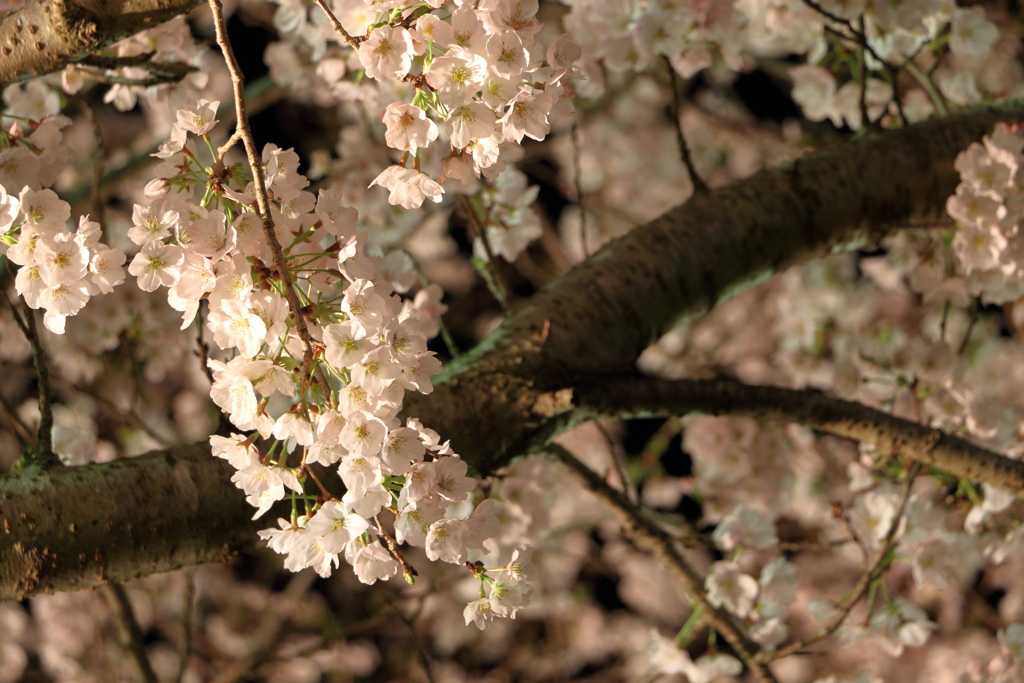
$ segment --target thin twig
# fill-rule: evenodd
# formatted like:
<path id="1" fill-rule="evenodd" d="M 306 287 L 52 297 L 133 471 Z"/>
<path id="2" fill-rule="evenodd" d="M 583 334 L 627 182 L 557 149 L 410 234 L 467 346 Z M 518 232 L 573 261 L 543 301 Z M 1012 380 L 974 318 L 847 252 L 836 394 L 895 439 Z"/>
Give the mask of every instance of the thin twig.
<path id="1" fill-rule="evenodd" d="M 860 43 L 860 63 L 859 76 L 861 88 L 859 95 L 859 103 L 863 127 L 868 127 L 871 123 L 869 112 L 867 105 L 867 96 L 868 74 L 867 63 L 866 40 Z M 862 36 L 864 29 L 864 19 L 862 15 L 860 19 L 860 33 Z"/>
<path id="2" fill-rule="evenodd" d="M 143 634 L 135 617 L 123 584 L 114 583 L 104 587 L 104 594 L 112 611 L 122 645 L 132 656 L 140 683 L 157 683 L 158 679 L 149 660 L 145 645 Z"/>
<path id="3" fill-rule="evenodd" d="M 31 464 L 36 464 L 46 467 L 61 465 L 59 458 L 52 450 L 52 431 L 53 425 L 52 402 L 52 389 L 46 357 L 38 332 L 34 311 L 25 303 L 25 326 L 23 330 L 26 334 L 31 347 L 38 387 L 40 419 L 38 430 L 38 450 L 27 461 Z"/>
<path id="4" fill-rule="evenodd" d="M 580 214 L 580 237 L 583 258 L 590 256 L 587 234 L 587 212 L 585 202 L 585 196 L 582 190 L 581 181 L 582 174 L 583 138 L 581 122 L 578 118 L 573 122 L 572 131 L 572 136 L 574 151 L 574 161 L 573 165 L 574 175 L 575 200 Z"/>
<path id="5" fill-rule="evenodd" d="M 350 35 L 343 26 L 336 16 L 323 0 L 313 0 L 314 3 L 324 11 L 334 30 L 342 40 L 354 49 L 358 49 L 361 40 Z"/>
<path id="6" fill-rule="evenodd" d="M 452 359 L 456 358 L 461 354 L 443 319 L 443 315 L 438 315 L 436 319 L 438 324 L 441 337 L 445 344 Z M 413 259 L 413 264 L 422 288 L 427 290 L 431 283 L 417 262 Z"/>
<path id="7" fill-rule="evenodd" d="M 663 564 L 674 573 L 680 581 L 684 594 L 689 601 L 703 610 L 708 624 L 720 633 L 759 682 L 778 682 L 766 664 L 755 658 L 760 649 L 727 612 L 710 604 L 704 590 L 704 580 L 676 548 L 673 538 L 643 513 L 620 492 L 608 485 L 604 478 L 594 472 L 563 447 L 552 442 L 546 449 L 583 479 L 588 489 L 619 514 L 625 530 L 649 547 Z"/>
<path id="8" fill-rule="evenodd" d="M 707 380 L 664 380 L 636 375 L 604 375 L 597 381 L 576 385 L 572 401 L 577 409 L 587 411 L 588 415 L 624 419 L 639 415 L 684 415 L 698 411 L 713 415 L 743 415 L 763 419 L 797 423 L 839 436 L 875 444 L 879 449 L 946 471 L 958 477 L 984 482 L 1016 492 L 1024 490 L 1024 463 L 975 445 L 965 440 L 921 424 L 915 423 L 860 404 L 832 397 L 819 391 L 807 389 L 796 390 L 767 386 L 748 385 L 726 378 Z"/>
<path id="9" fill-rule="evenodd" d="M 234 147 L 234 145 L 242 139 L 242 135 L 239 129 L 237 127 L 236 129 L 229 139 L 217 149 L 217 157 L 216 162 L 222 165 L 224 156 Z"/>
<path id="10" fill-rule="evenodd" d="M 389 605 L 396 613 L 409 630 L 411 638 L 420 659 L 429 683 L 436 683 L 432 669 L 430 657 L 420 642 L 415 630 L 413 621 L 405 617 L 398 608 L 398 607 L 389 601 Z"/>
<path id="11" fill-rule="evenodd" d="M 488 260 L 486 267 L 491 275 L 491 278 L 485 278 L 489 287 L 506 315 L 509 309 L 509 293 L 506 284 L 500 274 L 495 257 L 488 238 L 485 227 L 481 225 L 469 199 L 465 195 L 459 194 L 459 200 L 467 220 L 476 235 L 481 241 Z"/>
<path id="12" fill-rule="evenodd" d="M 220 47 L 231 77 L 236 114 L 236 126 L 244 144 L 252 173 L 258 209 L 267 243 L 273 253 L 275 266 L 282 283 L 286 299 L 295 319 L 297 331 L 304 345 L 303 368 L 303 380 L 304 389 L 308 386 L 316 370 L 312 338 L 308 330 L 300 301 L 296 292 L 289 268 L 275 230 L 270 208 L 270 202 L 267 192 L 264 171 L 251 129 L 246 111 L 243 77 L 227 34 L 221 0 L 208 0 L 215 26 L 217 42 Z M 329 395 L 331 384 L 323 378 L 321 373 L 321 380 L 324 384 L 324 390 Z"/>
<path id="13" fill-rule="evenodd" d="M 837 612 L 828 623 L 810 636 L 796 641 L 774 652 L 761 652 L 758 656 L 759 661 L 768 662 L 789 656 L 830 635 L 839 628 L 857 602 L 865 595 L 872 584 L 879 579 L 888 565 L 889 556 L 896 543 L 896 536 L 911 493 L 912 485 L 922 467 L 919 462 L 915 462 L 908 473 L 899 501 L 888 530 L 873 561 L 867 563 L 854 589 L 836 605 Z"/>
<path id="14" fill-rule="evenodd" d="M 181 638 L 179 646 L 179 666 L 175 679 L 175 683 L 181 683 L 190 658 L 192 642 L 192 618 L 195 599 L 195 588 L 194 567 L 190 567 L 183 570 L 184 587 L 181 623 Z"/>
<path id="15" fill-rule="evenodd" d="M 663 58 L 669 74 L 670 84 L 672 95 L 672 111 L 674 123 L 681 159 L 689 174 L 694 190 L 694 194 L 707 194 L 709 190 L 706 184 L 697 172 L 693 162 L 689 147 L 686 141 L 682 127 L 682 96 L 680 78 L 668 57 L 664 56 Z"/>
<path id="16" fill-rule="evenodd" d="M 978 307 L 977 302 L 975 302 L 971 309 L 971 314 L 969 319 L 968 326 L 965 332 L 962 340 L 957 350 L 957 355 L 959 356 L 964 354 L 969 343 L 972 332 L 979 318 Z"/>
<path id="17" fill-rule="evenodd" d="M 637 504 L 636 495 L 626 471 L 625 466 L 619 453 L 617 444 L 605 426 L 601 421 L 595 421 L 594 423 L 605 439 L 609 447 L 610 459 L 615 470 L 623 492 L 632 504 Z"/>
<path id="18" fill-rule="evenodd" d="M 21 441 L 26 444 L 34 447 L 38 445 L 38 439 L 29 426 L 27 426 L 17 413 L 15 409 L 1 393 L 0 395 L 0 413 L 11 423 L 11 427 Z"/>
<path id="19" fill-rule="evenodd" d="M 104 204 L 100 195 L 100 188 L 104 172 L 105 160 L 105 148 L 104 141 L 98 120 L 93 109 L 86 100 L 82 98 L 81 106 L 90 124 L 95 142 L 95 148 L 92 172 L 92 184 L 90 194 L 90 202 L 92 206 L 92 219 L 102 224 L 104 220 Z"/>
<path id="20" fill-rule="evenodd" d="M 418 574 L 417 570 L 406 561 L 396 541 L 384 528 L 379 519 L 379 516 L 374 516 L 374 521 L 379 535 L 383 538 L 390 553 L 398 563 L 402 566 L 403 572 L 403 578 L 411 585 Z"/>
<path id="21" fill-rule="evenodd" d="M 204 338 L 204 320 L 203 309 L 205 304 L 203 300 L 200 300 L 196 318 L 197 322 L 197 338 L 196 340 L 198 352 L 201 362 L 202 368 L 211 384 L 215 383 L 213 372 L 209 365 L 208 347 Z"/>

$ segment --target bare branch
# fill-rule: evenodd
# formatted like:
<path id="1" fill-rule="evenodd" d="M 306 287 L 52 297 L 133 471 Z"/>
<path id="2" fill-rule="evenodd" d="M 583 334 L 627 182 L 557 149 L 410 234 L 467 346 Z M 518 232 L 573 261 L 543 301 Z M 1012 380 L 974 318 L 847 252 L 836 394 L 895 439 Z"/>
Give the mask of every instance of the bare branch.
<path id="1" fill-rule="evenodd" d="M 860 404 L 832 397 L 816 390 L 795 390 L 772 387 L 746 385 L 730 379 L 672 381 L 632 375 L 619 377 L 607 377 L 575 391 L 575 404 L 580 408 L 598 415 L 616 416 L 644 414 L 681 415 L 692 412 L 741 415 L 803 424 L 824 432 L 874 444 L 881 449 L 948 472 L 956 476 L 987 483 L 1015 492 L 1024 491 L 1024 463 L 990 451 L 936 429 L 904 420 Z"/>
<path id="2" fill-rule="evenodd" d="M 407 395 L 404 411 L 408 416 L 430 416 L 431 427 L 452 437 L 453 447 L 480 473 L 489 473 L 526 451 L 538 423 L 564 413 L 566 427 L 578 422 L 570 392 L 582 377 L 632 371 L 639 352 L 684 317 L 701 315 L 717 301 L 790 266 L 834 251 L 871 243 L 900 226 L 939 219 L 960 180 L 952 162 L 960 151 L 989 132 L 998 121 L 1024 118 L 1024 101 L 1016 101 L 880 133 L 867 133 L 854 140 L 689 199 L 687 203 L 613 241 L 558 280 L 515 306 L 514 313 L 481 347 L 450 363 L 430 396 Z"/>
<path id="3" fill-rule="evenodd" d="M 695 193 L 708 193 L 708 187 L 696 170 L 683 132 L 681 119 L 682 109 L 682 86 L 680 78 L 668 57 L 663 58 L 669 74 L 670 86 L 672 93 L 672 107 L 673 121 L 680 153 L 681 159 L 688 172 Z"/>
<path id="4" fill-rule="evenodd" d="M 143 634 L 134 615 L 133 610 L 123 585 L 116 583 L 105 587 L 103 591 L 113 613 L 119 636 L 123 647 L 131 653 L 141 683 L 157 683 L 157 678 L 147 655 Z"/>
<path id="5" fill-rule="evenodd" d="M 334 13 L 333 13 L 324 0 L 313 0 L 316 5 L 325 13 L 335 32 L 346 43 L 354 49 L 358 49 L 360 43 L 366 37 L 356 38 L 350 35 L 345 29 Z"/>

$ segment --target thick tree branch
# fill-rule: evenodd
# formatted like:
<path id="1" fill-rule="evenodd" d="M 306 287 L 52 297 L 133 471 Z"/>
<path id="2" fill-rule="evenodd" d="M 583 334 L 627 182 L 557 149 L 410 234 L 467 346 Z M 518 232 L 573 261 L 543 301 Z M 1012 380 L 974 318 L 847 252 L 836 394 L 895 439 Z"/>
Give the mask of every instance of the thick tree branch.
<path id="1" fill-rule="evenodd" d="M 58 71 L 68 64 L 79 61 L 115 42 L 188 12 L 201 3 L 195 0 L 41 0 L 37 0 L 0 19 L 0 85 Z"/>
<path id="2" fill-rule="evenodd" d="M 771 273 L 860 239 L 876 239 L 897 226 L 940 219 L 959 179 L 951 163 L 959 152 L 988 132 L 998 120 L 1024 119 L 1024 103 L 1019 101 L 860 139 L 704 194 L 614 242 L 527 301 L 519 303 L 496 335 L 450 364 L 440 385 L 428 396 L 408 394 L 405 412 L 440 432 L 478 471 L 490 472 L 527 450 L 537 450 L 561 429 L 588 417 L 574 403 L 573 391 L 608 373 L 631 373 L 637 354 L 681 317 L 705 312 L 724 296 Z M 254 530 L 269 524 L 248 521 L 251 510 L 228 480 L 231 473 L 202 444 L 125 461 L 50 473 L 28 472 L 0 478 L 0 599 L 20 598 L 42 591 L 73 590 L 217 559 L 236 549 L 255 545 Z M 972 468 L 959 474 L 978 477 Z"/>
<path id="3" fill-rule="evenodd" d="M 738 415 L 803 424 L 823 432 L 875 444 L 881 450 L 905 457 L 967 479 L 984 482 L 1015 492 L 1024 492 L 1024 462 L 1003 456 L 936 429 L 902 419 L 860 404 L 835 398 L 815 390 L 799 390 L 747 385 L 729 379 L 669 381 L 635 375 L 623 377 L 608 377 L 577 388 L 574 394 L 574 404 L 581 409 L 600 416 L 673 415 L 701 412 L 716 415 Z"/>
<path id="4" fill-rule="evenodd" d="M 957 154 L 985 134 L 1000 120 L 1024 118 L 1023 100 L 888 132 L 866 134 L 858 140 L 761 172 L 745 180 L 695 196 L 685 204 L 614 241 L 528 300 L 518 304 L 500 329 L 477 348 L 449 364 L 433 395 L 407 397 L 406 412 L 451 438 L 453 447 L 480 472 L 490 473 L 521 452 L 523 435 L 554 415 L 574 409 L 567 391 L 587 375 L 630 372 L 639 353 L 683 317 L 699 315 L 736 291 L 788 267 L 835 250 L 877 240 L 892 229 L 914 222 L 937 221 L 945 215 L 945 203 L 960 179 L 952 164 Z"/>
<path id="5" fill-rule="evenodd" d="M 232 470 L 225 462 L 211 457 L 208 444 L 198 444 L 99 465 L 51 469 L 31 468 L 18 474 L 0 477 L 0 601 L 27 597 L 38 593 L 85 589 L 206 562 L 221 561 L 238 551 L 256 547 L 256 530 L 267 526 L 267 520 L 251 521 L 252 509 L 244 502 L 244 495 L 229 482 Z"/>

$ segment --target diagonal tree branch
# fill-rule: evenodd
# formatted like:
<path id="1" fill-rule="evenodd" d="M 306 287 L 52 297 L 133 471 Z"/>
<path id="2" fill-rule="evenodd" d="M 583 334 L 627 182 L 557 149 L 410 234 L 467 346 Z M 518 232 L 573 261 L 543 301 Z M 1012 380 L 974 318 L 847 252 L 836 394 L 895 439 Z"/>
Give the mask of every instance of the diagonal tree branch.
<path id="1" fill-rule="evenodd" d="M 957 154 L 989 131 L 1000 120 L 1024 119 L 1024 101 L 1014 101 L 888 132 L 867 134 L 854 141 L 766 170 L 734 184 L 692 197 L 688 202 L 611 243 L 528 300 L 517 305 L 502 327 L 475 349 L 449 364 L 433 395 L 408 395 L 405 414 L 419 416 L 432 428 L 452 437 L 453 447 L 480 472 L 490 473 L 523 451 L 522 438 L 539 423 L 559 413 L 574 410 L 567 390 L 587 375 L 630 372 L 640 352 L 683 317 L 700 315 L 739 289 L 786 268 L 836 250 L 873 242 L 897 227 L 945 217 L 945 202 L 960 180 L 952 164 Z"/>
<path id="2" fill-rule="evenodd" d="M 881 449 L 971 480 L 980 481 L 1015 492 L 1024 492 L 1024 462 L 1003 456 L 936 429 L 902 419 L 860 404 L 832 397 L 816 390 L 799 390 L 747 385 L 728 379 L 670 381 L 635 375 L 603 378 L 576 389 L 573 402 L 581 409 L 601 416 L 676 415 L 699 412 L 717 415 L 727 414 L 798 423 L 835 435 L 875 444 Z"/>
<path id="3" fill-rule="evenodd" d="M 404 412 L 443 434 L 478 472 L 490 473 L 519 454 L 537 450 L 561 429 L 589 418 L 574 402 L 573 388 L 585 388 L 607 373 L 631 373 L 638 353 L 680 318 L 699 314 L 733 291 L 796 263 L 864 239 L 875 239 L 903 225 L 939 219 L 960 178 L 952 166 L 955 156 L 1001 120 L 1024 119 L 1024 101 L 1015 101 L 881 134 L 872 134 L 701 195 L 611 244 L 531 298 L 517 305 L 500 331 L 450 364 L 432 395 L 408 394 Z M 249 522 L 251 510 L 228 480 L 229 473 L 203 443 L 112 464 L 87 466 L 57 473 L 25 472 L 0 478 L 0 599 L 22 598 L 42 591 L 74 590 L 216 559 L 255 544 L 254 530 L 269 524 Z M 130 528 L 132 542 L 117 544 Z M 89 560 L 97 548 L 101 548 L 101 560 Z"/>

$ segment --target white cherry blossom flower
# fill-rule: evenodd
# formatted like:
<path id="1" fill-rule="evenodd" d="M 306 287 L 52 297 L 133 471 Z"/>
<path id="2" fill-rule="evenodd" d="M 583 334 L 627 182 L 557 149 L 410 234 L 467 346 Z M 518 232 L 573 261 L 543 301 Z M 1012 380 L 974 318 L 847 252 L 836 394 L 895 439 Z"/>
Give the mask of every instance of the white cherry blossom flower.
<path id="1" fill-rule="evenodd" d="M 524 136 L 537 140 L 543 140 L 550 130 L 548 116 L 554 104 L 551 94 L 544 92 L 532 94 L 527 90 L 522 90 L 513 98 L 511 106 L 506 114 L 501 120 L 503 133 L 506 139 L 521 143 Z"/>
<path id="2" fill-rule="evenodd" d="M 40 185 L 39 181 L 40 161 L 36 154 L 25 147 L 19 147 L 8 148 L 0 153 L 0 186 L 8 188 L 10 193 L 21 193 L 23 188 L 37 189 Z"/>
<path id="3" fill-rule="evenodd" d="M 978 62 L 983 61 L 999 37 L 999 29 L 985 18 L 985 8 L 978 6 L 967 8 L 957 9 L 953 16 L 949 40 L 951 51 L 959 57 Z"/>
<path id="4" fill-rule="evenodd" d="M 518 79 L 529 64 L 529 55 L 520 36 L 514 32 L 493 33 L 488 39 L 486 45 L 486 55 L 491 71 L 499 76 L 509 79 Z"/>
<path id="5" fill-rule="evenodd" d="M 524 600 L 523 590 L 518 580 L 507 571 L 502 571 L 494 580 L 490 587 L 490 594 L 489 598 L 492 612 L 498 616 L 514 618 L 517 611 L 523 606 Z"/>
<path id="6" fill-rule="evenodd" d="M 385 138 L 388 145 L 393 148 L 415 152 L 419 148 L 427 147 L 438 135 L 437 125 L 427 117 L 423 109 L 414 105 L 396 102 L 388 105 L 383 117 L 383 122 L 387 127 Z"/>
<path id="7" fill-rule="evenodd" d="M 442 102 L 450 109 L 469 102 L 483 86 L 487 75 L 487 61 L 481 56 L 459 47 L 451 47 L 445 55 L 434 60 L 426 74 L 427 83 L 438 92 Z"/>
<path id="8" fill-rule="evenodd" d="M 21 193 L 20 198 L 21 211 L 27 224 L 44 234 L 50 234 L 64 230 L 71 213 L 71 208 L 68 203 L 60 199 L 54 191 L 49 189 L 34 191 L 26 187 Z"/>
<path id="9" fill-rule="evenodd" d="M 425 544 L 429 527 L 435 522 L 444 517 L 444 510 L 436 501 L 428 498 L 424 498 L 405 505 L 395 521 L 395 528 L 396 540 L 400 543 L 407 543 L 414 546 L 421 546 Z"/>
<path id="10" fill-rule="evenodd" d="M 445 130 L 450 139 L 452 145 L 457 148 L 464 148 L 475 138 L 487 138 L 494 134 L 497 118 L 492 110 L 486 105 L 474 102 L 466 104 L 451 111 L 448 119 L 445 124 Z"/>
<path id="11" fill-rule="evenodd" d="M 477 482 L 474 478 L 466 476 L 468 468 L 465 462 L 457 456 L 439 458 L 433 462 L 435 473 L 435 491 L 443 498 L 452 502 L 457 502 L 465 500 L 470 492 L 475 488 Z"/>
<path id="12" fill-rule="evenodd" d="M 490 624 L 494 616 L 490 599 L 486 598 L 482 598 L 477 600 L 470 602 L 465 607 L 463 615 L 467 626 L 472 623 L 478 628 L 482 630 L 486 629 Z"/>
<path id="13" fill-rule="evenodd" d="M 371 351 L 375 348 L 375 344 L 365 336 L 365 329 L 359 324 L 359 332 L 356 331 L 356 323 L 352 321 L 328 325 L 324 330 L 324 340 L 326 347 L 324 354 L 327 361 L 332 367 L 339 369 L 350 367 L 362 362 Z"/>
<path id="14" fill-rule="evenodd" d="M 712 564 L 705 583 L 709 603 L 717 607 L 724 607 L 740 617 L 746 617 L 753 607 L 758 591 L 758 584 L 756 579 L 743 573 L 735 562 L 718 561 Z"/>
<path id="15" fill-rule="evenodd" d="M 82 280 L 72 283 L 64 283 L 43 289 L 38 300 L 39 305 L 46 310 L 44 317 L 44 325 L 55 334 L 64 334 L 65 317 L 76 315 L 89 300 L 88 290 L 84 285 Z"/>
<path id="16" fill-rule="evenodd" d="M 461 564 L 466 554 L 465 540 L 468 530 L 465 522 L 457 519 L 445 518 L 437 521 L 430 525 L 425 544 L 426 555 L 432 561 L 439 560 L 455 564 Z"/>
<path id="17" fill-rule="evenodd" d="M 361 582 L 371 585 L 378 580 L 387 580 L 396 574 L 398 570 L 398 563 L 393 559 L 385 548 L 378 541 L 362 547 L 352 562 L 354 571 Z"/>
<path id="18" fill-rule="evenodd" d="M 150 292 L 161 286 L 170 286 L 176 283 L 180 277 L 180 267 L 183 263 L 185 258 L 184 250 L 176 245 L 167 245 L 155 240 L 146 244 L 129 265 L 129 272 L 137 278 L 138 286 L 144 291 Z"/>
<path id="19" fill-rule="evenodd" d="M 381 81 L 401 78 L 408 74 L 411 67 L 414 48 L 410 32 L 403 27 L 381 26 L 373 30 L 367 39 L 360 43 L 358 50 L 358 57 L 364 68 L 368 77 Z"/>
<path id="20" fill-rule="evenodd" d="M 10 229 L 18 215 L 20 210 L 20 199 L 15 195 L 9 194 L 2 184 L 0 184 L 0 235 L 4 234 Z"/>
<path id="21" fill-rule="evenodd" d="M 74 233 L 62 232 L 51 236 L 41 235 L 36 244 L 35 260 L 39 268 L 40 275 L 48 286 L 54 287 L 63 284 L 70 284 L 82 279 L 88 273 L 89 251 L 75 239 Z"/>
<path id="22" fill-rule="evenodd" d="M 306 528 L 309 533 L 320 538 L 320 542 L 325 551 L 331 553 L 340 553 L 350 541 L 367 531 L 369 524 L 366 519 L 352 513 L 343 505 L 337 501 L 327 501 L 320 509 L 306 524 Z"/>
<path id="23" fill-rule="evenodd" d="M 266 326 L 261 318 L 252 312 L 248 302 L 235 299 L 223 299 L 211 308 L 208 324 L 209 329 L 213 332 L 215 341 L 222 349 L 236 348 L 243 357 L 252 358 L 259 352 L 267 332 Z"/>
<path id="24" fill-rule="evenodd" d="M 386 435 L 386 428 L 383 422 L 377 417 L 362 411 L 357 411 L 348 416 L 348 420 L 340 434 L 339 439 L 340 443 L 352 453 L 362 456 L 371 456 L 379 453 Z"/>
<path id="25" fill-rule="evenodd" d="M 176 111 L 177 123 L 180 129 L 198 135 L 206 135 L 217 123 L 216 114 L 220 101 L 212 101 L 200 99 L 190 103 L 186 109 Z"/>
<path id="26" fill-rule="evenodd" d="M 377 185 L 390 190 L 389 201 L 390 205 L 400 205 L 407 209 L 418 209 L 427 198 L 438 204 L 444 192 L 440 185 L 422 172 L 396 165 L 392 165 L 387 168 L 370 183 L 370 187 Z"/>

